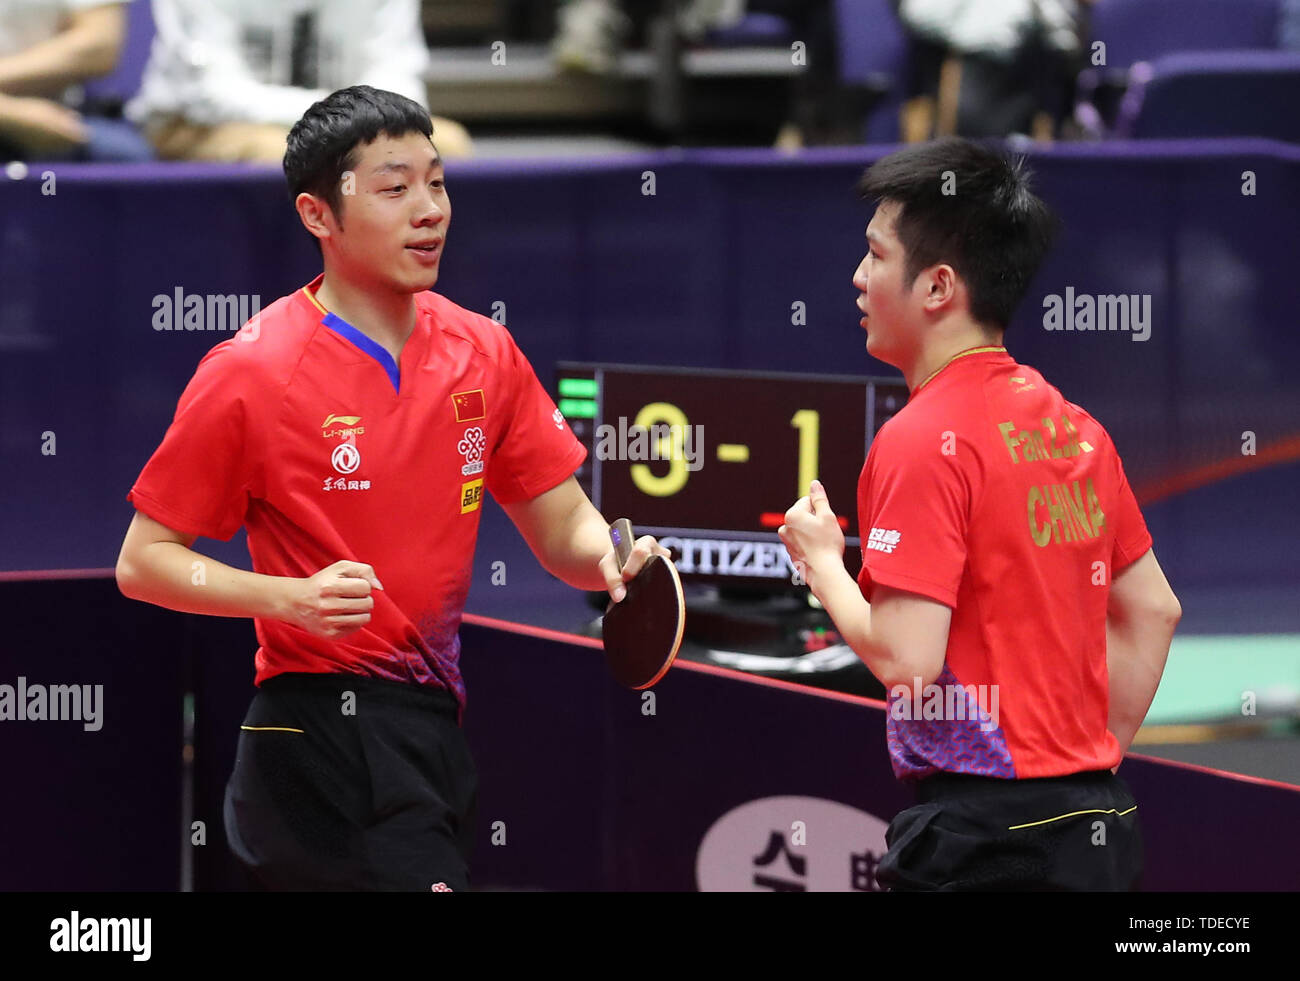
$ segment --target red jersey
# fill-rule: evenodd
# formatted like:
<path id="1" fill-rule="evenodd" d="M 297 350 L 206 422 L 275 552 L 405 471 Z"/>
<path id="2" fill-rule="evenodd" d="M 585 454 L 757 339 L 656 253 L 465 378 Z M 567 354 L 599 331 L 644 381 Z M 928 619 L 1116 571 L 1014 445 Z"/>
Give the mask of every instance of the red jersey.
<path id="1" fill-rule="evenodd" d="M 283 672 L 353 673 L 446 689 L 464 704 L 458 631 L 469 586 L 484 488 L 503 504 L 529 499 L 554 487 L 576 471 L 587 452 L 574 436 L 504 326 L 427 291 L 416 295 L 417 321 L 396 362 L 384 348 L 318 304 L 314 295 L 323 277 L 271 305 L 205 355 L 181 397 L 173 422 L 127 497 L 138 510 L 177 531 L 226 541 L 244 525 L 254 572 L 302 579 L 343 558 L 370 564 L 384 588 L 374 592 L 370 623 L 343 639 L 324 639 L 280 620 L 257 618 L 256 683 Z"/>
<path id="2" fill-rule="evenodd" d="M 857 488 L 863 560 L 859 583 L 867 600 L 875 583 L 923 595 L 953 608 L 943 672 L 931 690 L 890 692 L 887 728 L 892 765 L 899 779 L 919 779 L 939 770 L 1008 778 L 1048 777 L 1113 767 L 1123 754 L 1108 728 L 1108 680 L 1105 625 L 1109 586 L 1114 576 L 1145 553 L 1153 544 L 1112 442 L 1102 425 L 1027 366 L 1019 365 L 999 346 L 961 353 L 913 392 L 906 406 L 880 429 L 871 446 Z"/>

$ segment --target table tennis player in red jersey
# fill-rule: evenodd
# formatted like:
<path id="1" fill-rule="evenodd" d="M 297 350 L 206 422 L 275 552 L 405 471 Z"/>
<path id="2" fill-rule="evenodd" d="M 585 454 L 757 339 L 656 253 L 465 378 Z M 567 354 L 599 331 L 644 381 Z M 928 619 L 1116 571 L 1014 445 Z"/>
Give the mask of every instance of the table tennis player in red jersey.
<path id="1" fill-rule="evenodd" d="M 137 510 L 117 561 L 117 581 L 128 597 L 187 612 L 256 618 L 256 691 L 242 728 L 223 815 L 231 848 L 262 886 L 273 889 L 461 890 L 467 888 L 477 777 L 460 725 L 465 701 L 458 632 L 469 585 L 483 490 L 493 493 L 548 571 L 580 590 L 609 590 L 615 602 L 649 555 L 669 553 L 646 535 L 620 573 L 604 520 L 572 476 L 586 455 L 505 327 L 433 293 L 452 212 L 428 112 L 407 98 L 366 85 L 335 92 L 306 111 L 289 136 L 283 166 L 299 219 L 319 243 L 325 271 L 312 282 L 267 307 L 203 358 L 180 400 L 173 423 L 128 495 Z M 190 549 L 197 536 L 227 540 L 245 525 L 253 572 L 231 568 Z"/>
<path id="2" fill-rule="evenodd" d="M 867 228 L 868 252 L 853 276 L 869 354 L 900 369 L 911 392 L 907 404 L 880 429 L 869 450 L 857 489 L 863 564 L 856 584 L 842 565 L 843 536 L 820 483 L 790 509 L 779 534 L 842 635 L 888 690 L 887 739 L 895 775 L 915 786 L 918 803 L 893 819 L 877 879 L 890 890 L 1127 890 L 1137 887 L 1143 860 L 1137 803 L 1115 771 L 1154 698 L 1181 609 L 1152 552 L 1152 541 L 1106 429 L 1032 369 L 1015 361 L 1003 346 L 1003 333 L 1053 237 L 1054 218 L 1030 189 L 1025 169 L 990 148 L 951 138 L 902 151 L 878 161 L 864 176 L 859 190 L 878 206 Z"/>

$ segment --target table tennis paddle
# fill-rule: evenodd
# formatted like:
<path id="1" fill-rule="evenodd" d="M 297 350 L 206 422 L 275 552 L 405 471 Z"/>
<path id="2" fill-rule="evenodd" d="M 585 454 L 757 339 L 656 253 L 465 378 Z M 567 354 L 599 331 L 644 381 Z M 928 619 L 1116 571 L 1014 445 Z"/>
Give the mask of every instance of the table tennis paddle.
<path id="1" fill-rule="evenodd" d="M 667 672 L 676 657 L 682 641 L 685 619 L 684 596 L 679 576 L 672 561 L 653 554 L 634 578 L 626 583 L 626 596 L 617 603 L 611 602 L 602 620 L 602 634 L 608 667 L 616 681 L 626 687 L 639 690 L 651 687 Z M 609 527 L 620 572 L 630 555 L 635 539 L 630 521 L 623 517 Z"/>

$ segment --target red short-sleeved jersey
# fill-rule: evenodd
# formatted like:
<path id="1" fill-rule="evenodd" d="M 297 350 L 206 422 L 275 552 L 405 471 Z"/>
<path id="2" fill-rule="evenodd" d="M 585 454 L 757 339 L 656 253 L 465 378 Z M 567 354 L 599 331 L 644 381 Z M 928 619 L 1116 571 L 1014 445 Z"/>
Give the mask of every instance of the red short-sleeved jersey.
<path id="1" fill-rule="evenodd" d="M 373 591 L 372 619 L 364 628 L 340 640 L 323 639 L 279 620 L 257 618 L 256 682 L 286 671 L 353 673 L 448 689 L 464 704 L 458 631 L 468 590 L 484 487 L 502 504 L 533 498 L 571 476 L 586 455 L 505 328 L 430 291 L 416 295 L 417 321 L 397 364 L 382 347 L 317 303 L 320 278 L 272 304 L 204 356 L 178 404 L 173 423 L 126 498 L 139 510 L 179 532 L 227 540 L 244 524 L 254 571 L 271 576 L 306 577 L 341 559 L 369 563 L 385 588 Z"/>
<path id="2" fill-rule="evenodd" d="M 924 595 L 953 608 L 944 669 L 933 689 L 889 698 L 888 738 L 893 768 L 900 779 L 918 779 L 940 770 L 1009 778 L 1045 777 L 1113 767 L 1121 757 L 1119 744 L 1108 730 L 1108 681 L 1105 626 L 1109 585 L 1114 575 L 1145 553 L 1153 544 L 1108 433 L 1085 410 L 1067 400 L 1035 370 L 1017 363 L 1001 347 L 976 349 L 958 356 L 914 392 L 905 407 L 881 428 L 870 448 L 857 491 L 864 563 L 858 581 L 868 600 L 875 583 Z"/>

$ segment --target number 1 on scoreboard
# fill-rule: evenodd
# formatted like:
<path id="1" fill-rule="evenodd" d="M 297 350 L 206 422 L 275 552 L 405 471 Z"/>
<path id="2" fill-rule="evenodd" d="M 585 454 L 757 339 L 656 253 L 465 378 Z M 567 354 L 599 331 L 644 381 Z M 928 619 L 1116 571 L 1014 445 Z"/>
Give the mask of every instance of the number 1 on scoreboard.
<path id="1" fill-rule="evenodd" d="M 799 431 L 798 466 L 797 487 L 795 497 L 798 498 L 808 494 L 811 482 L 818 477 L 820 416 L 818 411 L 810 409 L 801 409 L 796 412 L 791 420 L 791 425 Z"/>

